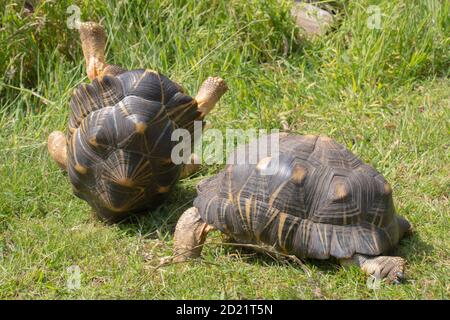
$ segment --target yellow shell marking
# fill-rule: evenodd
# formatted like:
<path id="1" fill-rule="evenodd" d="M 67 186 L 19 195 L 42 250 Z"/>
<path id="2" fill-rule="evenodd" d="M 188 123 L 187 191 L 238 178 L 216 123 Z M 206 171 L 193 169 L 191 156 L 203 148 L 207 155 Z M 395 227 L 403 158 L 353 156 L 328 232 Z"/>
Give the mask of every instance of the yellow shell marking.
<path id="1" fill-rule="evenodd" d="M 291 179 L 296 183 L 301 183 L 304 179 L 306 175 L 306 169 L 299 165 L 296 165 L 293 171 Z"/>
<path id="2" fill-rule="evenodd" d="M 87 168 L 77 163 L 74 167 L 74 168 L 78 173 L 83 174 L 83 175 L 87 173 Z"/>
<path id="3" fill-rule="evenodd" d="M 285 247 L 283 239 L 283 230 L 284 226 L 287 216 L 288 215 L 284 213 L 280 213 L 279 216 L 278 232 L 277 233 L 278 237 L 278 241 L 280 246 L 284 251 L 285 249 Z"/>
<path id="4" fill-rule="evenodd" d="M 258 162 L 258 163 L 256 167 L 259 170 L 263 170 L 267 169 L 268 166 L 272 158 L 273 157 L 266 157 L 262 159 Z"/>
<path id="5" fill-rule="evenodd" d="M 137 122 L 135 125 L 136 132 L 140 134 L 144 134 L 146 129 L 147 129 L 147 124 L 143 122 Z"/>
<path id="6" fill-rule="evenodd" d="M 232 166 L 230 165 L 227 169 L 228 179 L 227 184 L 228 182 L 228 200 L 231 202 L 233 202 L 232 185 L 231 179 L 232 175 Z"/>
<path id="7" fill-rule="evenodd" d="M 251 228 L 251 223 L 250 219 L 251 211 L 251 206 L 253 198 L 253 195 L 251 195 L 250 199 L 246 199 L 245 202 L 245 208 L 246 218 L 249 229 Z"/>
<path id="8" fill-rule="evenodd" d="M 133 187 L 134 185 L 134 181 L 131 179 L 127 177 L 122 177 L 116 180 L 117 185 L 118 184 L 125 187 Z"/>
<path id="9" fill-rule="evenodd" d="M 348 196 L 348 191 L 345 185 L 346 184 L 341 183 L 337 183 L 335 187 L 334 196 L 334 200 L 341 200 Z"/>
<path id="10" fill-rule="evenodd" d="M 159 194 L 160 193 L 166 193 L 170 191 L 170 186 L 159 186 L 157 190 Z"/>
<path id="11" fill-rule="evenodd" d="M 97 140 L 96 142 L 96 137 L 93 137 L 89 139 L 88 142 L 90 145 L 97 147 L 98 145 Z"/>

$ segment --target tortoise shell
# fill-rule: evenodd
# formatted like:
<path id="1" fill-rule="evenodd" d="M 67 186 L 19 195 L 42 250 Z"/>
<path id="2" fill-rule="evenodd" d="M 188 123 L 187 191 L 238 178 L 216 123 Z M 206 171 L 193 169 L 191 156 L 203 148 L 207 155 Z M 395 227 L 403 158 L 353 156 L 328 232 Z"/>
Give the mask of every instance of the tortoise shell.
<path id="1" fill-rule="evenodd" d="M 298 256 L 320 259 L 334 258 L 348 258 L 357 253 L 371 255 L 377 255 L 387 252 L 399 242 L 399 226 L 404 220 L 396 215 L 390 186 L 382 175 L 370 166 L 365 164 L 347 149 L 328 137 L 316 136 L 280 135 L 278 159 L 278 164 L 270 175 L 263 172 L 274 161 L 276 155 L 269 152 L 267 156 L 258 155 L 257 162 L 251 163 L 245 154 L 269 135 L 238 149 L 230 157 L 227 163 L 239 156 L 246 161 L 241 164 L 230 164 L 220 173 L 201 182 L 197 188 L 198 195 L 194 202 L 204 221 L 241 242 L 246 243 L 261 243 L 275 247 L 279 251 Z"/>
<path id="2" fill-rule="evenodd" d="M 171 141 L 171 134 L 177 128 L 184 128 L 193 131 L 193 122 L 200 116 L 195 99 L 185 93 L 179 85 L 157 72 L 148 70 L 134 70 L 124 72 L 116 76 L 107 75 L 93 80 L 91 84 L 82 84 L 75 89 L 70 102 L 71 112 L 69 120 L 68 141 L 68 172 L 75 194 L 89 203 L 100 217 L 112 221 L 117 221 L 132 213 L 142 212 L 157 206 L 162 202 L 177 180 L 182 167 L 171 162 L 171 150 L 177 142 Z"/>

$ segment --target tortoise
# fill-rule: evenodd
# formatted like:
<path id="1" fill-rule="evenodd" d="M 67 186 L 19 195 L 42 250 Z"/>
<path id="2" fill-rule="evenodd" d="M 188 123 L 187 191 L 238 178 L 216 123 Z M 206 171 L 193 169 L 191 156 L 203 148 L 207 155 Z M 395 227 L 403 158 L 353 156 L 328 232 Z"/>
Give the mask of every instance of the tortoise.
<path id="1" fill-rule="evenodd" d="M 88 78 L 93 82 L 79 85 L 71 95 L 69 121 L 67 134 L 57 131 L 51 133 L 48 139 L 48 149 L 51 156 L 61 168 L 67 171 L 76 196 L 88 202 L 94 209 L 97 216 L 106 221 L 116 222 L 125 218 L 132 214 L 145 212 L 161 204 L 179 178 L 188 175 L 199 166 L 194 163 L 180 164 L 172 162 L 171 153 L 177 142 L 170 138 L 176 129 L 184 129 L 193 134 L 194 121 L 202 121 L 218 101 L 228 88 L 220 77 L 210 77 L 204 82 L 195 98 L 188 95 L 181 86 L 160 73 L 148 69 L 126 70 L 119 66 L 106 63 L 104 55 L 106 40 L 106 33 L 101 25 L 93 22 L 83 22 L 79 29 Z"/>
<path id="2" fill-rule="evenodd" d="M 176 226 L 174 237 L 174 261 L 181 261 L 200 256 L 207 233 L 213 230 L 220 230 L 239 243 L 268 246 L 281 253 L 302 258 L 338 260 L 342 265 L 357 264 L 366 273 L 376 278 L 398 283 L 404 279 L 405 259 L 388 255 L 404 235 L 411 232 L 411 225 L 406 219 L 396 214 L 390 185 L 378 171 L 363 162 L 346 148 L 329 137 L 281 133 L 277 136 L 267 135 L 236 149 L 229 157 L 225 169 L 198 184 L 194 206 L 183 213 Z M 270 151 L 265 154 L 258 153 L 253 162 L 246 156 L 260 144 L 263 139 L 275 139 L 278 143 L 278 151 Z M 246 161 L 236 162 L 239 157 Z M 272 173 L 267 171 L 272 166 Z"/>

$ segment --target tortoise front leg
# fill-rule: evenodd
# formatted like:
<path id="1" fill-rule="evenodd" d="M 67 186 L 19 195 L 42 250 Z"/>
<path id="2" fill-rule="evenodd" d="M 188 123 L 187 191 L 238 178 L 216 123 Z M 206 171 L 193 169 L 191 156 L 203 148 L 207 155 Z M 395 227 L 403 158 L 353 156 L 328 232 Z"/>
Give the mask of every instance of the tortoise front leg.
<path id="1" fill-rule="evenodd" d="M 51 156 L 56 162 L 63 170 L 67 171 L 67 141 L 66 137 L 64 133 L 60 131 L 54 131 L 49 135 L 48 140 L 48 150 Z"/>
<path id="2" fill-rule="evenodd" d="M 192 207 L 185 211 L 180 218 L 177 223 L 174 236 L 174 262 L 181 262 L 191 258 L 196 258 L 200 256 L 207 234 L 215 228 L 205 223 L 201 218 L 198 209 L 194 207 Z"/>
<path id="3" fill-rule="evenodd" d="M 404 271 L 406 263 L 405 259 L 400 257 L 390 256 L 367 256 L 359 254 L 355 254 L 352 258 L 340 260 L 341 265 L 345 266 L 352 265 L 357 265 L 367 274 L 374 277 L 379 280 L 386 279 L 389 283 L 393 283 L 398 284 L 404 279 Z"/>
<path id="4" fill-rule="evenodd" d="M 82 22 L 79 30 L 84 59 L 85 57 L 87 75 L 90 80 L 94 80 L 96 77 L 100 77 L 104 75 L 117 75 L 126 71 L 117 65 L 106 64 L 105 59 L 106 35 L 104 28 L 100 24 L 93 22 Z"/>

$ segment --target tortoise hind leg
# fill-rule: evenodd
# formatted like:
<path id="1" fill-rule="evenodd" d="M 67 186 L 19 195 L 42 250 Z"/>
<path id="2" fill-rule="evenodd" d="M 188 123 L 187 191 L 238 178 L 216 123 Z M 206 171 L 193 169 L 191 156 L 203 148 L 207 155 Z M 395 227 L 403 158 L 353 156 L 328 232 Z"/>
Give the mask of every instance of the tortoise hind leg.
<path id="1" fill-rule="evenodd" d="M 222 96 L 228 89 L 228 88 L 224 80 L 219 77 L 208 77 L 208 79 L 204 81 L 197 94 L 195 98 L 197 102 L 198 108 L 199 113 L 200 111 L 200 119 L 202 119 L 211 111 Z"/>
<path id="2" fill-rule="evenodd" d="M 51 156 L 55 161 L 63 170 L 67 171 L 67 141 L 66 137 L 64 133 L 60 131 L 54 131 L 49 135 L 48 140 L 48 150 Z"/>
<path id="3" fill-rule="evenodd" d="M 390 256 L 368 256 L 359 254 L 355 254 L 354 256 L 348 259 L 341 259 L 340 261 L 341 265 L 345 266 L 350 265 L 356 265 L 360 267 L 365 273 L 376 278 L 380 280 L 385 279 L 390 283 L 399 284 L 404 278 L 404 271 L 406 263 L 405 259 L 400 257 Z"/>
<path id="4" fill-rule="evenodd" d="M 90 80 L 106 75 L 116 76 L 126 71 L 126 70 L 117 65 L 107 64 L 105 60 L 105 51 L 107 36 L 106 38 L 106 33 L 102 25 L 94 22 L 82 22 L 79 29 L 81 43 L 83 52 L 85 58 L 87 75 Z"/>
<path id="5" fill-rule="evenodd" d="M 212 226 L 206 224 L 201 218 L 198 209 L 193 207 L 184 212 L 178 221 L 174 236 L 174 261 L 181 262 L 191 258 L 195 258 L 200 256 L 207 234 L 214 229 Z"/>

